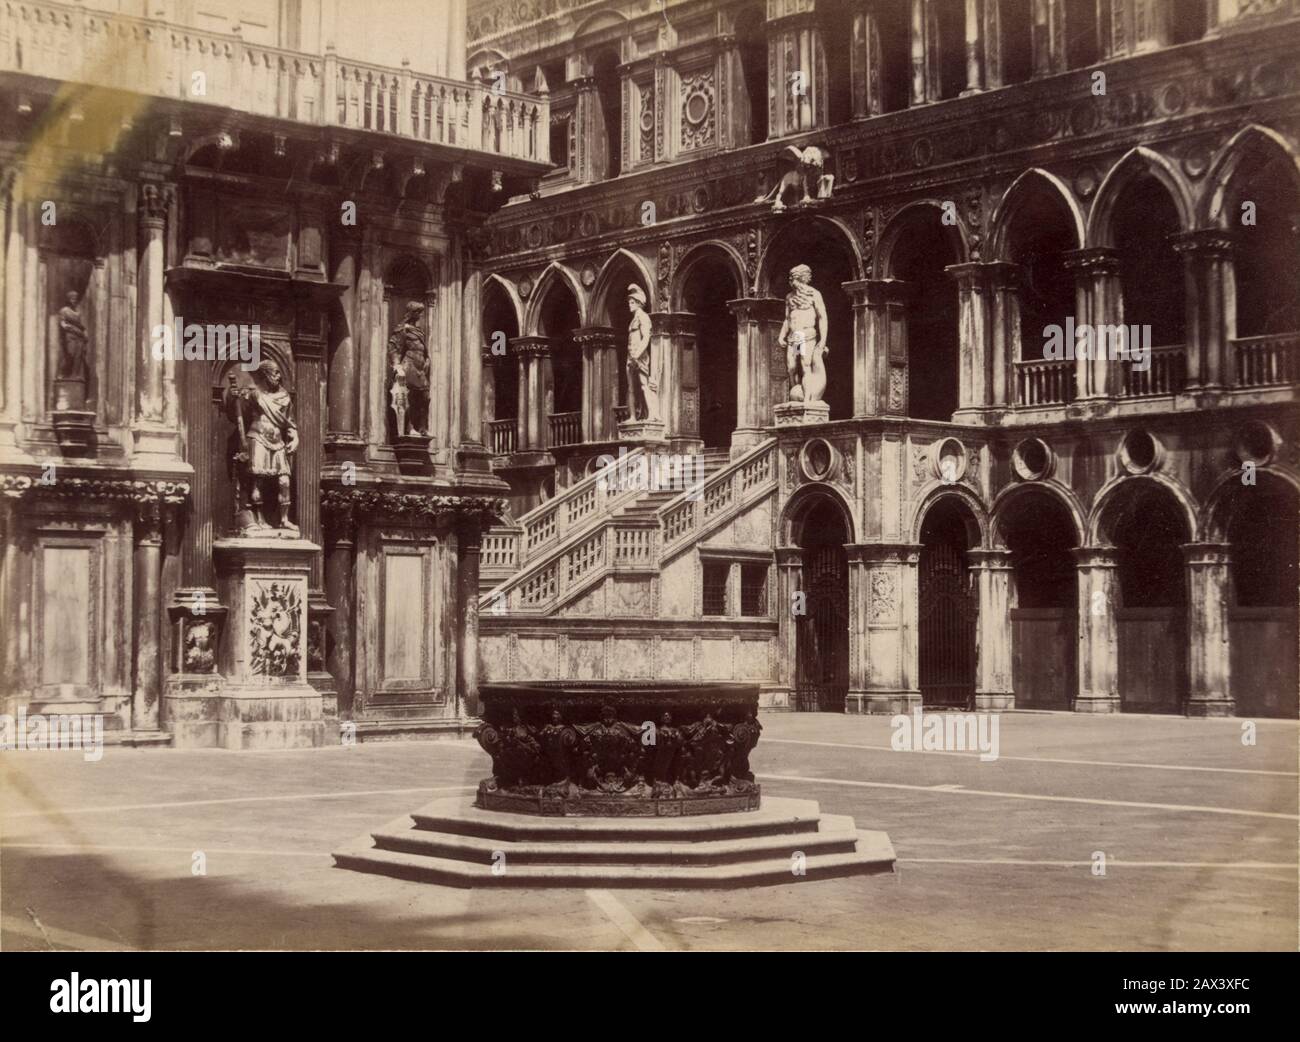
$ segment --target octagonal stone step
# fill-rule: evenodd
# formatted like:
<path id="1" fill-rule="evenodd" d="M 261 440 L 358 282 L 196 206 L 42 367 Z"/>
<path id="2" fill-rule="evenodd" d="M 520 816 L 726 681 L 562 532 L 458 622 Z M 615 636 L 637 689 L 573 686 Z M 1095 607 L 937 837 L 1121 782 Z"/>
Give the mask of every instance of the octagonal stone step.
<path id="1" fill-rule="evenodd" d="M 765 798 L 759 811 L 631 821 L 603 818 L 544 818 L 479 810 L 467 799 L 450 798 L 437 801 L 345 846 L 333 855 L 338 867 L 419 881 L 458 886 L 688 888 L 788 884 L 810 879 L 891 871 L 896 857 L 886 832 L 857 830 L 851 817 L 821 814 L 814 801 Z"/>

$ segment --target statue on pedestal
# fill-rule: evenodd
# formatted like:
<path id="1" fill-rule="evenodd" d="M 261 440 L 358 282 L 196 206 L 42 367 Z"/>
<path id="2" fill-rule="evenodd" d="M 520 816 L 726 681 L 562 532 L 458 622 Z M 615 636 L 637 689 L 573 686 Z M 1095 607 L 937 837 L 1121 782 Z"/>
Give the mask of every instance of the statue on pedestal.
<path id="1" fill-rule="evenodd" d="M 645 309 L 647 300 L 645 293 L 639 286 L 633 284 L 628 287 L 628 301 L 631 317 L 628 329 L 627 362 L 631 415 L 634 420 L 659 421 L 658 383 L 655 377 L 652 362 L 650 319 Z"/>
<path id="2" fill-rule="evenodd" d="M 390 399 L 396 420 L 396 432 L 398 436 L 428 436 L 428 421 L 430 398 L 430 361 L 426 335 L 421 325 L 425 306 L 416 300 L 407 303 L 402 324 L 390 335 L 388 347 L 392 379 Z"/>
<path id="3" fill-rule="evenodd" d="M 238 388 L 234 372 L 230 376 L 224 399 L 227 415 L 238 424 L 240 449 L 235 456 L 237 517 L 245 513 L 252 521 L 240 525 L 240 535 L 252 535 L 276 531 L 296 538 L 299 528 L 290 521 L 292 459 L 298 448 L 299 440 L 289 392 L 282 385 L 282 374 L 277 362 L 266 360 L 253 372 L 254 387 Z M 275 526 L 268 523 L 263 502 L 274 484 L 278 510 Z"/>
<path id="4" fill-rule="evenodd" d="M 789 276 L 790 291 L 786 298 L 785 317 L 779 333 L 779 340 L 786 348 L 786 362 L 790 383 L 790 400 L 796 402 L 814 402 L 822 400 L 826 385 L 826 374 L 824 366 L 828 328 L 827 316 L 822 296 L 811 284 L 811 268 L 806 265 L 799 265 L 791 269 Z"/>
<path id="5" fill-rule="evenodd" d="M 87 364 L 86 353 L 88 334 L 78 308 L 80 298 L 76 291 L 68 291 L 66 298 L 66 304 L 58 311 L 60 342 L 60 352 L 57 378 L 61 380 L 76 380 L 85 381 L 87 376 Z"/>

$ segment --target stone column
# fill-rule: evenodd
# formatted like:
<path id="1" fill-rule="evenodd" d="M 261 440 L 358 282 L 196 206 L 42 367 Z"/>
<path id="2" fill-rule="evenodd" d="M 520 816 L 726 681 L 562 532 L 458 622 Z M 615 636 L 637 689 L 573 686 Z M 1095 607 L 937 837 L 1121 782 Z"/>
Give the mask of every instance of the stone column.
<path id="1" fill-rule="evenodd" d="M 1117 250 L 1105 246 L 1069 251 L 1064 255 L 1066 266 L 1075 272 L 1076 290 L 1075 324 L 1089 323 L 1094 327 L 1123 322 L 1123 302 L 1119 271 L 1119 255 Z M 1106 398 L 1114 395 L 1119 385 L 1118 366 L 1095 356 L 1098 352 L 1094 349 L 1090 358 L 1076 358 L 1076 396 L 1081 400 Z M 1067 348 L 1073 349 L 1074 344 L 1066 344 Z"/>
<path id="2" fill-rule="evenodd" d="M 932 100 L 928 65 L 929 5 L 927 0 L 911 0 L 911 70 L 912 76 L 910 106 L 918 106 Z"/>
<path id="3" fill-rule="evenodd" d="M 6 171 L 0 186 L 0 259 L 0 297 L 5 311 L 0 318 L 0 462 L 22 462 L 28 456 L 18 448 L 16 428 L 20 420 L 22 339 L 21 322 L 23 296 L 22 287 L 22 268 L 25 206 L 21 202 L 21 178 L 14 170 Z"/>
<path id="4" fill-rule="evenodd" d="M 883 104 L 882 64 L 877 14 L 874 6 L 862 5 L 853 14 L 850 60 L 850 74 L 852 94 L 852 113 L 855 119 L 879 115 L 884 111 Z"/>
<path id="5" fill-rule="evenodd" d="M 335 682 L 337 694 L 337 713 L 340 720 L 352 719 L 355 691 L 354 662 L 354 642 L 357 632 L 355 624 L 355 525 L 352 511 L 349 507 L 330 512 L 326 529 L 325 586 L 326 597 L 333 610 L 328 619 L 329 639 L 327 643 L 326 665 Z"/>
<path id="6" fill-rule="evenodd" d="M 966 67 L 966 85 L 962 95 L 977 93 L 983 90 L 985 85 L 983 46 L 983 27 L 981 17 L 981 4 L 987 0 L 965 0 L 965 17 L 964 36 Z"/>
<path id="7" fill-rule="evenodd" d="M 769 109 L 769 138 L 783 137 L 824 126 L 827 118 L 827 86 L 821 73 L 826 69 L 821 33 L 812 11 L 799 11 L 771 19 L 767 24 L 769 47 L 769 63 L 775 62 L 775 67 L 769 69 L 769 81 L 776 84 L 776 92 Z M 775 0 L 777 9 L 786 10 L 800 6 L 790 0 Z M 774 5 L 769 2 L 769 16 Z"/>
<path id="8" fill-rule="evenodd" d="M 719 147 L 724 151 L 754 143 L 749 140 L 750 123 L 748 97 L 744 83 L 743 66 L 736 36 L 732 31 L 717 36 L 716 80 L 719 85 L 717 99 L 718 133 Z"/>
<path id="9" fill-rule="evenodd" d="M 977 635 L 977 678 L 974 709 L 981 711 L 996 711 L 1014 708 L 1015 698 L 1012 682 L 1010 609 L 1011 605 L 1011 552 L 1003 549 L 974 549 L 967 552 L 971 567 L 977 574 L 979 605 L 979 617 Z"/>
<path id="10" fill-rule="evenodd" d="M 739 298 L 728 302 L 728 306 L 737 319 L 737 427 L 732 437 L 731 454 L 734 459 L 763 441 L 767 436 L 764 429 L 773 425 L 773 402 L 784 399 L 786 390 L 783 385 L 773 386 L 773 357 L 784 310 L 784 301 L 774 298 Z"/>
<path id="11" fill-rule="evenodd" d="M 357 361 L 357 315 L 359 238 L 349 228 L 335 229 L 332 239 L 332 282 L 346 287 L 332 310 L 329 335 L 328 382 L 327 450 L 331 462 L 361 462 L 364 457 L 364 446 L 359 419 L 358 396 L 361 382 Z"/>
<path id="12" fill-rule="evenodd" d="M 1102 713 L 1119 712 L 1121 705 L 1117 678 L 1118 666 L 1118 629 L 1115 611 L 1118 597 L 1118 550 L 1112 547 L 1089 547 L 1075 550 L 1078 585 L 1078 692 L 1073 707 L 1076 712 Z"/>
<path id="13" fill-rule="evenodd" d="M 995 89 L 1003 86 L 1002 65 L 1000 0 L 983 0 L 982 9 L 983 30 L 984 82 L 989 89 Z"/>
<path id="14" fill-rule="evenodd" d="M 550 439 L 549 419 L 553 404 L 553 384 L 551 364 L 551 340 L 547 337 L 534 335 L 516 338 L 510 341 L 512 351 L 518 354 L 520 362 L 518 447 L 519 451 L 540 451 L 548 448 Z"/>
<path id="15" fill-rule="evenodd" d="M 478 699 L 478 656 L 479 644 L 478 591 L 481 548 L 481 530 L 477 517 L 462 520 L 457 527 L 457 616 L 461 624 L 457 633 L 456 676 L 456 712 L 458 717 L 477 716 L 479 712 Z"/>
<path id="16" fill-rule="evenodd" d="M 465 239 L 461 236 L 459 254 L 452 259 L 452 272 L 457 275 L 460 294 L 460 367 L 456 407 L 458 418 L 454 465 L 457 470 L 490 473 L 489 453 L 483 442 L 483 416 L 481 389 L 486 379 L 482 360 L 481 299 L 482 274 L 478 268 L 470 266 L 464 255 L 467 248 Z"/>
<path id="17" fill-rule="evenodd" d="M 695 341 L 696 317 L 691 313 L 651 312 L 651 363 L 659 369 L 659 398 L 660 420 L 665 424 L 664 433 L 678 451 L 687 451 L 702 444 L 699 439 L 699 373 Z"/>
<path id="18" fill-rule="evenodd" d="M 166 225 L 174 194 L 172 186 L 147 183 L 140 185 L 138 216 L 141 243 L 137 281 L 138 303 L 136 386 L 136 405 L 133 423 L 133 456 L 137 462 L 176 463 L 177 432 L 166 425 L 168 384 L 174 384 L 174 362 L 167 360 L 159 361 L 152 357 L 153 329 L 166 324 L 164 278 L 166 259 Z"/>
<path id="19" fill-rule="evenodd" d="M 991 319 L 992 330 L 989 375 L 990 402 L 994 410 L 1001 410 L 1015 403 L 1015 362 L 1021 358 L 1021 322 L 1019 290 L 1021 270 L 1018 265 L 1001 262 L 989 264 L 992 314 Z"/>
<path id="20" fill-rule="evenodd" d="M 573 339 L 582 356 L 583 373 L 581 430 L 583 442 L 613 441 L 617 439 L 617 424 L 614 411 L 618 403 L 619 384 L 617 334 L 610 327 L 587 327 L 574 332 Z"/>
<path id="21" fill-rule="evenodd" d="M 953 422 L 971 422 L 978 418 L 987 398 L 987 363 L 992 353 L 990 339 L 991 330 L 988 285 L 984 266 L 978 262 L 946 266 L 946 272 L 957 282 L 959 313 L 959 399 Z"/>
<path id="22" fill-rule="evenodd" d="M 1034 76 L 1049 76 L 1065 70 L 1063 6 L 1062 0 L 1032 0 L 1031 44 L 1032 48 L 1032 71 Z"/>
<path id="23" fill-rule="evenodd" d="M 161 504 L 156 498 L 137 504 L 134 528 L 133 585 L 135 662 L 133 666 L 132 732 L 158 731 L 162 689 L 162 650 L 165 645 L 162 627 L 161 572 L 163 541 Z"/>
<path id="24" fill-rule="evenodd" d="M 775 552 L 777 572 L 777 597 L 776 612 L 778 621 L 777 660 L 778 665 L 777 690 L 784 693 L 786 707 L 794 709 L 797 678 L 797 633 L 798 617 L 794 614 L 795 594 L 802 589 L 803 551 L 797 547 L 778 547 Z"/>
<path id="25" fill-rule="evenodd" d="M 907 407 L 907 305 L 910 298 L 909 283 L 892 279 L 879 280 L 869 279 L 843 283 L 843 287 L 852 299 L 854 312 L 854 416 L 904 415 Z"/>
<path id="26" fill-rule="evenodd" d="M 589 75 L 583 75 L 572 80 L 576 95 L 573 117 L 575 130 L 573 137 L 575 152 L 573 167 L 578 183 L 594 183 L 603 180 L 606 175 L 607 157 L 607 142 L 599 95 L 595 79 Z"/>
<path id="27" fill-rule="evenodd" d="M 1186 568 L 1188 599 L 1187 627 L 1189 650 L 1188 666 L 1189 690 L 1186 712 L 1188 716 L 1232 716 L 1236 710 L 1231 688 L 1230 636 L 1228 620 L 1230 600 L 1230 545 L 1214 543 L 1194 543 L 1182 546 Z"/>
<path id="28" fill-rule="evenodd" d="M 1235 334 L 1235 269 L 1233 261 L 1234 237 L 1231 232 L 1217 229 L 1202 229 L 1180 234 L 1174 238 L 1174 248 L 1184 259 L 1185 308 L 1186 312 L 1187 389 L 1218 391 L 1235 383 L 1235 367 L 1232 353 Z"/>
<path id="29" fill-rule="evenodd" d="M 851 544 L 846 546 L 850 586 L 850 684 L 845 711 L 878 714 L 904 713 L 920 704 L 918 653 L 918 581 L 919 545 L 903 543 L 897 544 Z"/>

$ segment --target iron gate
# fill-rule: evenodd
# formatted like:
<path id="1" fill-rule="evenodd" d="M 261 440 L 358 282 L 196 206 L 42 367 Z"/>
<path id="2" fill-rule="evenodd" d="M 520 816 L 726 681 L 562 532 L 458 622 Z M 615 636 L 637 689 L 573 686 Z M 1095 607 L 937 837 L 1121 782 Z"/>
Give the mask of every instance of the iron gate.
<path id="1" fill-rule="evenodd" d="M 848 581 L 846 556 L 842 546 L 831 545 L 808 549 L 804 556 L 804 586 L 806 594 L 806 614 L 799 619 L 796 633 L 797 657 L 796 708 L 801 711 L 843 712 L 848 689 Z"/>
<path id="2" fill-rule="evenodd" d="M 923 547 L 919 583 L 919 685 L 924 706 L 973 708 L 975 686 L 977 605 L 964 564 L 962 548 L 950 542 L 939 542 Z"/>

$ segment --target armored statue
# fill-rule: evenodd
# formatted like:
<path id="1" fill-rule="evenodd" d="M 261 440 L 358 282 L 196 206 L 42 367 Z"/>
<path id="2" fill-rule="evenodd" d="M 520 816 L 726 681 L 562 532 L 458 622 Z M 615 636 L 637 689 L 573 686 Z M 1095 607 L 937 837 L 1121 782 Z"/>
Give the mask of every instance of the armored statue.
<path id="1" fill-rule="evenodd" d="M 790 291 L 787 296 L 784 320 L 779 333 L 779 340 L 786 348 L 786 362 L 790 385 L 790 401 L 821 401 L 827 384 L 824 360 L 827 349 L 828 322 L 822 295 L 811 284 L 811 269 L 806 265 L 798 265 L 791 270 L 789 276 Z"/>
<path id="2" fill-rule="evenodd" d="M 651 347 L 651 324 L 646 309 L 647 298 L 643 290 L 635 284 L 628 286 L 627 296 L 631 317 L 628 328 L 627 365 L 632 419 L 655 421 L 659 420 L 658 384 L 654 370 Z"/>
<path id="3" fill-rule="evenodd" d="M 239 447 L 234 458 L 237 518 L 248 518 L 248 522 L 240 521 L 240 535 L 253 535 L 274 532 L 296 538 L 299 528 L 288 518 L 292 502 L 291 485 L 292 461 L 299 442 L 291 395 L 282 385 L 282 374 L 277 362 L 266 360 L 253 373 L 254 387 L 237 387 L 235 374 L 231 374 L 224 398 L 227 415 L 238 425 Z M 274 526 L 269 522 L 264 505 L 273 488 L 278 507 Z"/>
<path id="4" fill-rule="evenodd" d="M 390 395 L 399 435 L 427 436 L 430 399 L 430 361 L 426 334 L 421 324 L 425 306 L 417 301 L 407 303 L 402 323 L 388 339 L 389 363 L 392 375 Z"/>

